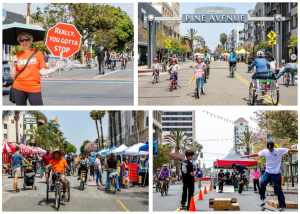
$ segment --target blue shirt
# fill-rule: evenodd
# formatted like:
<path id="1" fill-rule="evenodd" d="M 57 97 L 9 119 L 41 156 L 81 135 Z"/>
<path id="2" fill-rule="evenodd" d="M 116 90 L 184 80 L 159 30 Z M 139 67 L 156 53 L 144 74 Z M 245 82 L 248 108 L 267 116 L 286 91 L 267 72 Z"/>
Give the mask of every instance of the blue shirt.
<path id="1" fill-rule="evenodd" d="M 196 177 L 198 178 L 202 178 L 203 176 L 203 174 L 201 170 L 197 171 L 196 172 Z"/>
<path id="2" fill-rule="evenodd" d="M 136 161 L 135 160 L 131 160 L 131 163 L 136 163 Z"/>
<path id="3" fill-rule="evenodd" d="M 93 157 L 92 156 L 89 160 L 90 165 L 92 165 L 92 161 L 96 162 L 94 161 L 97 160 Z"/>
<path id="4" fill-rule="evenodd" d="M 248 170 L 248 168 L 242 165 L 238 164 L 235 165 L 237 170 L 240 172 L 245 171 L 243 170 Z"/>
<path id="5" fill-rule="evenodd" d="M 24 158 L 21 154 L 17 153 L 16 153 L 11 156 L 12 162 L 12 166 L 13 164 L 12 169 L 22 168 L 21 167 L 21 160 L 25 159 Z"/>
<path id="6" fill-rule="evenodd" d="M 262 58 L 258 58 L 256 59 L 255 59 L 253 63 L 249 66 L 249 69 L 252 69 L 252 67 L 256 66 L 256 70 L 255 73 L 262 72 L 267 72 L 268 74 L 268 69 L 266 68 L 270 68 L 270 64 L 266 59 Z"/>
<path id="7" fill-rule="evenodd" d="M 235 55 L 230 55 L 230 61 L 234 61 L 234 63 L 237 59 L 237 55 L 233 56 Z"/>

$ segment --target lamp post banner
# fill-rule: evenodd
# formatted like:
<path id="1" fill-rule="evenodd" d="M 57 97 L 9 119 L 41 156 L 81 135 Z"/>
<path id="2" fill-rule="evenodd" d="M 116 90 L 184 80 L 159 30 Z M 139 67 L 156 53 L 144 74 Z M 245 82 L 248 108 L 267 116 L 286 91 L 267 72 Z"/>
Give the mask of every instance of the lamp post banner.
<path id="1" fill-rule="evenodd" d="M 182 22 L 185 23 L 243 23 L 248 22 L 248 14 L 183 14 L 182 17 Z"/>

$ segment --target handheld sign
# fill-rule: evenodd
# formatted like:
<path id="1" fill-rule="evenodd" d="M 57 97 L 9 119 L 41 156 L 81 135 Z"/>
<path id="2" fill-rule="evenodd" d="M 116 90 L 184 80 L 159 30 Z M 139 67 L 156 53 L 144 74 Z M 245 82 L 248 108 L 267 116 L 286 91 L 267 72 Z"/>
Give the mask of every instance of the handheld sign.
<path id="1" fill-rule="evenodd" d="M 74 25 L 62 23 L 58 23 L 58 24 L 51 28 L 48 32 L 46 40 L 46 45 L 50 51 L 53 56 L 57 57 L 68 58 L 74 54 L 79 51 L 81 40 L 81 36 L 77 29 L 76 29 Z"/>

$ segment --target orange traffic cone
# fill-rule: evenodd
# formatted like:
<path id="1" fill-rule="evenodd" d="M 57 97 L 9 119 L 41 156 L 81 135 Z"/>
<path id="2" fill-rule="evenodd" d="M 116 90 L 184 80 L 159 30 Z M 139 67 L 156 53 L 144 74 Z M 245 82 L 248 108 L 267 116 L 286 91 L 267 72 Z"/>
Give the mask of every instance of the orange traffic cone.
<path id="1" fill-rule="evenodd" d="M 189 211 L 192 212 L 196 212 L 195 204 L 194 199 L 194 197 L 191 197 L 191 199 L 189 207 Z"/>
<path id="2" fill-rule="evenodd" d="M 205 186 L 203 194 L 207 194 L 206 186 Z"/>
<path id="3" fill-rule="evenodd" d="M 199 200 L 203 200 L 202 192 L 200 188 L 198 199 Z"/>
<path id="4" fill-rule="evenodd" d="M 212 191 L 212 185 L 210 184 L 209 192 L 210 191 Z"/>

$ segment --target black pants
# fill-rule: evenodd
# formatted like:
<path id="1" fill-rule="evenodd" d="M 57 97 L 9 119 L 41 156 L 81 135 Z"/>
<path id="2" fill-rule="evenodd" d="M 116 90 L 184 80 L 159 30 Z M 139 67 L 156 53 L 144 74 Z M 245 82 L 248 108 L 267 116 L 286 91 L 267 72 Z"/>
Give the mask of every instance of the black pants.
<path id="1" fill-rule="evenodd" d="M 78 176 L 80 177 L 81 176 L 81 172 L 82 170 L 86 171 L 85 182 L 87 182 L 88 172 L 88 168 L 85 166 L 80 166 L 78 170 Z"/>
<path id="2" fill-rule="evenodd" d="M 227 178 L 226 183 L 226 185 L 230 185 L 230 178 Z"/>
<path id="3" fill-rule="evenodd" d="M 26 92 L 13 88 L 12 91 L 13 94 L 16 102 L 17 107 L 19 105 L 27 105 L 27 100 L 29 101 L 30 105 L 43 105 L 42 96 L 41 92 L 34 93 L 28 92 Z"/>
<path id="4" fill-rule="evenodd" d="M 220 189 L 223 193 L 223 182 L 225 181 L 221 180 L 219 182 L 219 191 Z"/>
<path id="5" fill-rule="evenodd" d="M 187 198 L 188 195 L 188 205 L 187 207 L 188 209 L 190 204 L 191 198 L 192 197 L 194 196 L 194 182 L 189 182 L 191 183 L 183 183 L 183 188 L 182 199 L 181 203 L 183 206 L 186 202 Z"/>
<path id="6" fill-rule="evenodd" d="M 254 191 L 258 191 L 259 189 L 259 179 L 253 179 Z"/>

